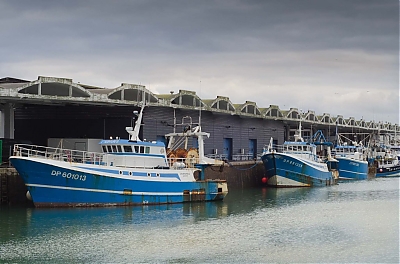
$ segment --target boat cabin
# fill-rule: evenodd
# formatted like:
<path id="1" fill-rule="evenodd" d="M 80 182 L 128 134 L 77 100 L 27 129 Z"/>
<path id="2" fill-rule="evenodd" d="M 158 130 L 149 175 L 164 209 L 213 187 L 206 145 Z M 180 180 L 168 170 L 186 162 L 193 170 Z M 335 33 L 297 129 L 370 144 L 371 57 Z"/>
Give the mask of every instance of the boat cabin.
<path id="1" fill-rule="evenodd" d="M 115 166 L 129 167 L 164 168 L 168 167 L 166 152 L 164 143 L 155 141 L 151 142 L 141 141 L 131 141 L 124 139 L 112 139 L 108 140 L 103 140 L 99 143 L 101 146 L 103 153 L 107 154 L 107 159 Z"/>
<path id="2" fill-rule="evenodd" d="M 359 160 L 363 160 L 364 158 L 363 152 L 363 148 L 359 146 L 353 146 L 343 145 L 339 145 L 341 146 L 336 146 L 332 152 L 332 155 L 336 157 L 344 157 Z"/>
<path id="3" fill-rule="evenodd" d="M 302 141 L 296 142 L 291 141 L 289 142 L 284 142 L 283 147 L 283 151 L 284 153 L 293 155 L 304 158 L 317 160 L 317 155 L 316 150 L 317 146 L 314 144 L 306 142 L 300 142 Z"/>

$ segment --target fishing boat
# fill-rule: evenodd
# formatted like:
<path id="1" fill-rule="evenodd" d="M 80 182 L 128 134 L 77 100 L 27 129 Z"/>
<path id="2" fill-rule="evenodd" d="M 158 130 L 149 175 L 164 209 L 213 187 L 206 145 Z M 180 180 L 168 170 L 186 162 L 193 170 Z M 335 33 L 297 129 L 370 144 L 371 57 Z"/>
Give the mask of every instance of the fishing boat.
<path id="1" fill-rule="evenodd" d="M 209 134 L 202 131 L 199 125 L 181 134 L 186 136 L 197 137 L 199 149 L 197 157 L 188 157 L 184 159 L 168 158 L 165 143 L 154 141 L 150 142 L 139 140 L 139 134 L 143 112 L 144 104 L 142 104 L 140 111 L 135 113 L 136 119 L 134 127 L 125 127 L 129 135 L 128 139 L 107 139 L 100 141 L 102 152 L 98 153 L 68 149 L 18 144 L 14 146 L 13 156 L 9 159 L 24 181 L 28 189 L 27 196 L 32 199 L 35 207 L 96 206 L 117 206 L 163 204 L 203 201 L 222 200 L 228 194 L 227 182 L 223 180 L 205 180 L 204 173 L 204 167 L 222 163 L 204 156 L 203 141 Z M 179 132 L 169 136 L 179 136 Z"/>
<path id="2" fill-rule="evenodd" d="M 373 156 L 375 157 L 376 171 L 376 177 L 400 177 L 400 155 L 396 153 L 396 148 L 392 148 L 386 145 L 382 145 L 377 148 L 375 148 L 373 152 Z"/>
<path id="3" fill-rule="evenodd" d="M 348 145 L 348 143 L 344 142 L 343 138 L 349 141 L 344 135 L 337 134 L 337 143 L 332 151 L 332 155 L 338 162 L 338 171 L 340 180 L 360 180 L 367 179 L 368 175 L 368 162 L 364 153 L 366 151 L 364 146 L 363 146 L 362 142 L 357 143 L 352 141 L 352 145 Z"/>
<path id="4" fill-rule="evenodd" d="M 379 130 L 371 135 L 371 139 L 369 143 L 369 150 L 368 155 L 370 163 L 374 164 L 376 168 L 376 177 L 400 177 L 400 156 L 398 150 L 400 149 L 396 145 L 392 145 L 390 139 L 392 135 L 386 134 L 381 134 Z"/>
<path id="5" fill-rule="evenodd" d="M 323 186 L 334 185 L 337 177 L 337 170 L 334 169 L 334 165 L 338 162 L 330 156 L 330 149 L 328 145 L 328 158 L 325 159 L 317 155 L 317 144 L 311 141 L 305 142 L 301 135 L 301 123 L 300 121 L 298 132 L 295 136 L 295 141 L 285 141 L 283 146 L 274 146 L 272 137 L 269 144 L 264 150 L 261 158 L 263 162 L 268 185 L 278 187 L 300 187 Z M 319 144 L 329 145 L 327 141 Z"/>

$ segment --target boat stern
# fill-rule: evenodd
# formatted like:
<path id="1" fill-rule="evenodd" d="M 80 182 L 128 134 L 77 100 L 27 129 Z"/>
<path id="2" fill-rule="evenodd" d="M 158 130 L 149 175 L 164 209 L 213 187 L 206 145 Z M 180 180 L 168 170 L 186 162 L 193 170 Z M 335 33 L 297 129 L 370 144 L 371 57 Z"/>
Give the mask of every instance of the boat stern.
<path id="1" fill-rule="evenodd" d="M 217 183 L 217 193 L 215 201 L 216 200 L 221 200 L 225 198 L 228 193 L 228 189 L 227 182 L 225 181 L 220 181 L 218 182 Z"/>

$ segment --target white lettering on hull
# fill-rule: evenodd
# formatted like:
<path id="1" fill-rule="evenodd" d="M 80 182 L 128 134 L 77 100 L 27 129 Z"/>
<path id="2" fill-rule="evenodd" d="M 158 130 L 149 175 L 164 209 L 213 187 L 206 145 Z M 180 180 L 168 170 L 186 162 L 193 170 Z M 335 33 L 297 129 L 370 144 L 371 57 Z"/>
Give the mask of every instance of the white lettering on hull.
<path id="1" fill-rule="evenodd" d="M 64 178 L 76 180 L 85 181 L 86 179 L 86 175 L 63 172 L 56 170 L 52 170 L 51 175 L 56 177 L 60 176 Z"/>

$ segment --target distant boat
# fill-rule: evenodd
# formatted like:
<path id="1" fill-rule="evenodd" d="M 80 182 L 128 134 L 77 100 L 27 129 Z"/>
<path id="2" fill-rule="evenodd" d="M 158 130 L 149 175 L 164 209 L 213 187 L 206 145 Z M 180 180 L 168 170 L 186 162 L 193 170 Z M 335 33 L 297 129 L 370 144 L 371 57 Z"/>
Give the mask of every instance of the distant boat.
<path id="1" fill-rule="evenodd" d="M 400 155 L 396 153 L 396 149 L 389 146 L 381 145 L 381 146 L 375 149 L 374 152 L 375 156 L 376 172 L 376 177 L 400 177 Z"/>
<path id="2" fill-rule="evenodd" d="M 228 193 L 227 182 L 223 180 L 204 180 L 204 168 L 212 164 L 218 164 L 222 162 L 204 157 L 203 144 L 203 137 L 210 134 L 201 131 L 201 127 L 197 126 L 185 132 L 185 136 L 197 137 L 199 149 L 195 157 L 191 156 L 184 159 L 168 159 L 164 142 L 147 142 L 139 139 L 139 133 L 144 107 L 144 103 L 137 115 L 136 126 L 125 128 L 129 135 L 129 139 L 116 139 L 102 140 L 100 144 L 104 153 L 98 153 L 59 148 L 54 148 L 30 145 L 15 145 L 13 155 L 9 159 L 24 181 L 28 191 L 27 195 L 32 199 L 35 206 L 40 207 L 83 206 L 113 206 L 163 204 L 189 202 L 222 200 Z M 175 133 L 176 137 L 184 133 Z"/>
<path id="3" fill-rule="evenodd" d="M 328 160 L 325 161 L 317 155 L 317 145 L 312 142 L 305 142 L 301 135 L 301 123 L 300 121 L 299 126 L 298 134 L 295 135 L 295 141 L 288 141 L 284 142 L 283 146 L 274 146 L 272 137 L 269 145 L 265 148 L 261 157 L 264 165 L 267 178 L 267 184 L 276 187 L 300 187 L 323 186 L 333 185 L 337 176 L 337 171 L 328 167 L 328 162 L 330 166 L 338 162 L 329 156 L 329 145 L 328 148 Z"/>
<path id="4" fill-rule="evenodd" d="M 346 180 L 362 180 L 368 178 L 368 162 L 364 154 L 365 148 L 362 144 L 353 141 L 353 145 L 349 145 L 342 140 L 343 135 L 337 134 L 337 143 L 333 150 L 332 149 L 332 154 L 338 162 L 339 179 Z"/>
<path id="5" fill-rule="evenodd" d="M 390 135 L 386 134 L 381 134 L 379 131 L 371 136 L 369 151 L 368 155 L 370 160 L 375 164 L 376 170 L 376 177 L 400 177 L 400 157 L 399 153 L 400 147 L 396 146 L 390 144 Z"/>

